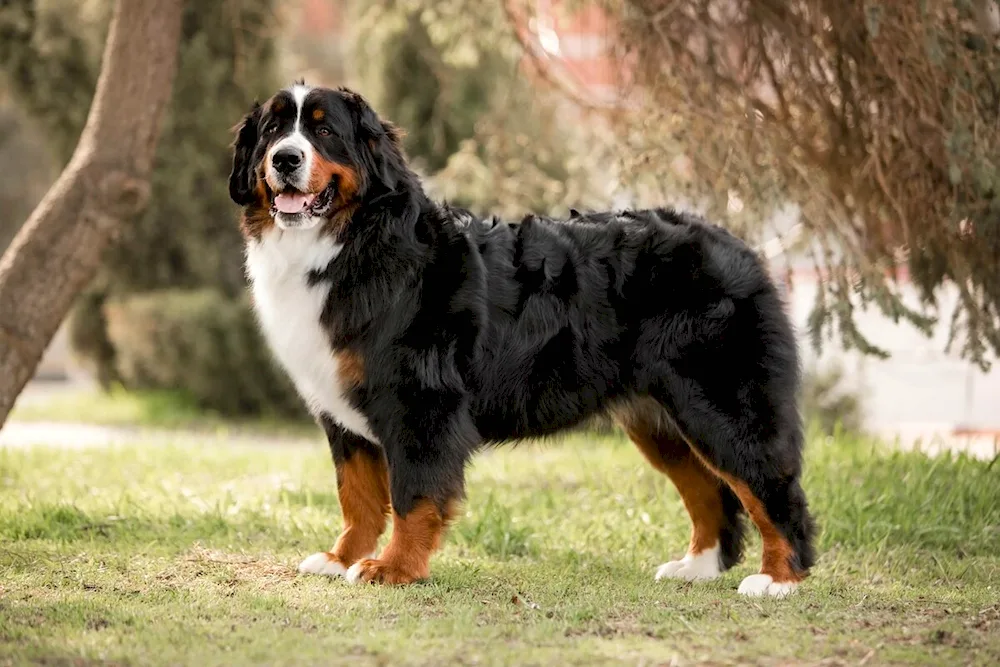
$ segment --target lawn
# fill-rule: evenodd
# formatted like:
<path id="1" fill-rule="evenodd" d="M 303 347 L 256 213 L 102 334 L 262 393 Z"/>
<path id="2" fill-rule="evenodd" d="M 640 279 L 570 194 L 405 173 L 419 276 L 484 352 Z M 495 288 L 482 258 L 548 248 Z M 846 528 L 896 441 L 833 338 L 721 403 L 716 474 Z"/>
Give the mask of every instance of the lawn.
<path id="1" fill-rule="evenodd" d="M 128 390 L 115 386 L 106 392 L 87 387 L 67 390 L 41 391 L 36 398 L 23 395 L 12 411 L 10 418 L 22 422 L 84 423 L 99 426 L 209 433 L 219 435 L 234 434 L 296 437 L 315 434 L 315 427 L 308 415 L 299 420 L 279 417 L 259 416 L 236 419 L 225 417 L 205 409 L 194 400 L 178 392 L 159 390 Z"/>
<path id="2" fill-rule="evenodd" d="M 0 450 L 0 664 L 496 664 L 975 664 L 1000 665 L 1000 466 L 962 457 L 929 459 L 919 454 L 890 453 L 865 440 L 810 438 L 806 487 L 822 528 L 819 565 L 799 591 L 786 600 L 750 600 L 737 596 L 736 587 L 759 563 L 759 541 L 753 540 L 744 563 L 715 582 L 696 584 L 652 580 L 657 564 L 683 555 L 688 529 L 686 515 L 672 486 L 646 464 L 626 440 L 575 435 L 565 440 L 484 453 L 470 470 L 467 509 L 433 562 L 431 580 L 408 588 L 353 587 L 339 580 L 296 575 L 299 559 L 332 543 L 340 523 L 332 463 L 319 437 L 314 446 L 237 446 L 207 434 L 173 444 L 66 450 L 40 448 Z"/>

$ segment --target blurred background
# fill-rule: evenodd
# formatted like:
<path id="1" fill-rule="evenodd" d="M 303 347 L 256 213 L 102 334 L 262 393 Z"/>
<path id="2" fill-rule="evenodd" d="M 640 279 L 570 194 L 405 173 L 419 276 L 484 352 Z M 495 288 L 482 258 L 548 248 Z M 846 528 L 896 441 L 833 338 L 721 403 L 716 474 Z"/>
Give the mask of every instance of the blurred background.
<path id="1" fill-rule="evenodd" d="M 671 204 L 702 212 L 762 247 L 783 286 L 802 341 L 808 380 L 803 408 L 822 429 L 870 430 L 911 443 L 1000 452 L 1000 369 L 988 367 L 997 330 L 995 303 L 1000 231 L 993 193 L 1000 184 L 995 100 L 1000 83 L 995 46 L 1000 20 L 993 2 L 868 3 L 682 2 L 519 0 L 228 0 L 187 3 L 177 78 L 156 161 L 151 205 L 127 230 L 55 339 L 12 419 L 49 421 L 176 414 L 189 418 L 308 420 L 287 380 L 270 361 L 247 303 L 236 208 L 227 197 L 231 128 L 254 101 L 301 77 L 313 85 L 349 85 L 365 95 L 382 115 L 406 129 L 405 149 L 434 197 L 515 220 L 530 211 L 565 216 L 569 210 Z M 0 251 L 6 246 L 73 152 L 94 89 L 111 5 L 103 0 L 12 0 L 0 5 Z M 801 9 L 821 4 L 823 21 Z"/>

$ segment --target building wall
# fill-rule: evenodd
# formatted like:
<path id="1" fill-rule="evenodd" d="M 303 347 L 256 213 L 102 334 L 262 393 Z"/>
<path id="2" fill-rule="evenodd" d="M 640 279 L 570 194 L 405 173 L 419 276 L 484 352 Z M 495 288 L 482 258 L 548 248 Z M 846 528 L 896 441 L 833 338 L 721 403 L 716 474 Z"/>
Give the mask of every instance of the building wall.
<path id="1" fill-rule="evenodd" d="M 939 293 L 940 320 L 929 338 L 908 323 L 896 323 L 876 310 L 860 313 L 856 319 L 859 328 L 871 341 L 889 352 L 890 358 L 883 360 L 853 351 L 847 352 L 833 340 L 825 342 L 821 353 L 817 355 L 808 339 L 807 320 L 814 303 L 817 283 L 813 275 L 802 272 L 793 277 L 793 287 L 787 292 L 790 312 L 800 337 L 804 365 L 809 368 L 838 362 L 850 374 L 848 380 L 862 392 L 867 426 L 875 431 L 886 432 L 941 434 L 964 430 L 991 431 L 1000 432 L 1000 363 L 985 373 L 972 363 L 962 360 L 956 352 L 945 352 L 951 311 L 957 299 L 957 290 L 947 285 Z M 903 284 L 900 289 L 907 305 L 918 305 L 917 292 L 911 285 Z"/>

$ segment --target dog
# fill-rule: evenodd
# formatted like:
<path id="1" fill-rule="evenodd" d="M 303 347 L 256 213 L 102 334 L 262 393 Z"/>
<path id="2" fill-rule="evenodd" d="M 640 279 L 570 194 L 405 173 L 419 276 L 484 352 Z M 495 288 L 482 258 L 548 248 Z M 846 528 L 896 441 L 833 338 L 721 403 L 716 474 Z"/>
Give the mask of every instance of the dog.
<path id="1" fill-rule="evenodd" d="M 800 375 L 797 346 L 779 293 L 760 257 L 737 237 L 693 214 L 665 209 L 573 213 L 567 221 L 531 215 L 514 224 L 430 200 L 405 158 L 399 129 L 378 115 L 362 96 L 346 88 L 311 87 L 300 81 L 252 108 L 235 128 L 229 194 L 242 209 L 240 224 L 246 243 L 246 268 L 259 324 L 269 345 L 327 436 L 336 470 L 344 529 L 331 550 L 311 555 L 299 565 L 300 572 L 345 577 L 348 581 L 406 585 L 430 576 L 430 559 L 464 495 L 464 470 L 472 455 L 489 445 L 556 434 L 599 414 L 613 417 L 652 465 L 672 479 L 690 516 L 692 530 L 686 556 L 659 566 L 656 579 L 711 580 L 741 560 L 746 513 L 762 536 L 762 567 L 738 586 L 743 595 L 787 596 L 806 576 L 814 560 L 814 526 L 801 483 L 803 429 L 797 403 Z M 391 516 L 393 534 L 380 554 L 374 552 Z"/>

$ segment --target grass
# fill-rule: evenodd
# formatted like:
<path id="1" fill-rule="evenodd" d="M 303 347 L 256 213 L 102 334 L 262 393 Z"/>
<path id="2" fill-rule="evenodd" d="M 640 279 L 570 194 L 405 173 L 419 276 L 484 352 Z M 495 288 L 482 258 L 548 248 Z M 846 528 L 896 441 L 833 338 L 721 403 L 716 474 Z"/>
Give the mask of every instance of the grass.
<path id="1" fill-rule="evenodd" d="M 487 664 L 936 664 L 999 664 L 1000 654 L 1000 467 L 962 457 L 933 459 L 910 453 L 889 453 L 866 441 L 811 439 L 806 488 L 822 526 L 819 564 L 799 592 L 784 601 L 742 599 L 734 589 L 759 563 L 759 541 L 753 540 L 744 563 L 716 581 L 696 585 L 652 580 L 655 565 L 683 554 L 688 521 L 674 489 L 623 439 L 574 437 L 564 441 L 484 453 L 470 470 L 467 510 L 433 563 L 431 580 L 409 588 L 352 587 L 341 581 L 295 575 L 300 558 L 332 543 L 340 524 L 332 464 L 319 438 L 314 447 L 238 447 L 207 437 L 185 444 L 76 450 L 34 449 L 0 450 L 0 664 Z"/>
<path id="2" fill-rule="evenodd" d="M 234 432 L 249 432 L 271 436 L 280 435 L 301 436 L 315 433 L 315 427 L 308 418 L 299 421 L 287 418 L 260 416 L 236 420 L 205 409 L 189 397 L 180 392 L 163 390 L 130 390 L 114 387 L 105 392 L 90 388 L 61 390 L 40 400 L 20 400 L 11 412 L 10 419 L 25 422 L 87 423 L 105 426 L 196 431 L 222 435 Z"/>

